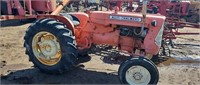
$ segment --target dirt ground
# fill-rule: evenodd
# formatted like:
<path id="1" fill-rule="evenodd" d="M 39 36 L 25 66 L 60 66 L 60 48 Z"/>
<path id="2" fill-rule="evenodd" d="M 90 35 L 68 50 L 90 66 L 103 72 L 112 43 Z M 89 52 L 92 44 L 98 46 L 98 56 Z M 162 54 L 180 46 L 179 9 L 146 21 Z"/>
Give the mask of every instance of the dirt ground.
<path id="1" fill-rule="evenodd" d="M 116 57 L 117 53 L 112 49 L 105 51 L 101 51 L 90 53 L 88 57 L 81 61 L 82 63 L 71 71 L 66 73 L 62 75 L 52 75 L 41 73 L 38 69 L 33 67 L 33 63 L 29 62 L 28 57 L 25 53 L 25 49 L 23 46 L 23 37 L 26 30 L 30 23 L 23 24 L 18 21 L 1 21 L 0 36 L 0 62 L 1 80 L 1 84 L 118 84 L 120 83 L 117 75 L 117 71 L 119 66 L 119 62 L 113 60 L 113 57 Z M 183 35 L 185 36 L 180 36 L 175 40 L 176 46 L 172 51 L 171 58 L 158 65 L 159 72 L 160 74 L 159 85 L 200 85 L 200 35 Z M 200 34 L 200 29 L 195 29 L 185 28 L 180 31 L 185 32 L 199 32 Z"/>

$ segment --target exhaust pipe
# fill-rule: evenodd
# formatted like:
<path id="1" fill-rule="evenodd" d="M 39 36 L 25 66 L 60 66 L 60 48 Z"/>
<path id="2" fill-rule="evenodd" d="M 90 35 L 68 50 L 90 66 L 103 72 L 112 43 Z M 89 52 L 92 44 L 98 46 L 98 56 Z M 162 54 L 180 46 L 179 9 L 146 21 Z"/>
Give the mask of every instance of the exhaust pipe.
<path id="1" fill-rule="evenodd" d="M 144 30 L 146 20 L 147 8 L 147 0 L 143 0 L 142 14 L 142 25 L 141 29 L 139 33 L 135 32 L 137 31 L 135 29 L 134 32 L 137 36 L 143 35 L 142 34 Z"/>

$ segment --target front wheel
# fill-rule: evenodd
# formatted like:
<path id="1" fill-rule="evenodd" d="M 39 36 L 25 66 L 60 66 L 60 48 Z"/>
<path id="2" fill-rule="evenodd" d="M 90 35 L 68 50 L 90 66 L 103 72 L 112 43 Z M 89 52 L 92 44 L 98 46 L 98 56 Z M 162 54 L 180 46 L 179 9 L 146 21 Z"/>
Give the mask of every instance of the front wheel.
<path id="1" fill-rule="evenodd" d="M 138 57 L 140 58 L 132 58 L 128 60 L 127 60 L 121 64 L 118 71 L 118 75 L 121 82 L 125 84 L 136 85 L 144 85 L 153 84 L 157 84 L 159 79 L 159 74 L 158 70 L 154 64 L 154 63 L 150 61 L 150 60 L 143 57 Z"/>

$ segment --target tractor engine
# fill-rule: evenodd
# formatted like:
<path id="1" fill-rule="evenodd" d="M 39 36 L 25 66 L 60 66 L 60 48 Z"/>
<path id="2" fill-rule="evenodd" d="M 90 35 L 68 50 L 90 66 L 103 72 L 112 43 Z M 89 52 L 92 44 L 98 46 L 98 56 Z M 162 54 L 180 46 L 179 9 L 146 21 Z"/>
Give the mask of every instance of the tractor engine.
<path id="1" fill-rule="evenodd" d="M 147 34 L 148 31 L 146 27 L 144 30 L 143 30 L 141 35 L 138 35 L 138 34 L 140 31 L 141 30 L 140 27 L 123 26 L 122 26 L 120 26 L 119 29 L 120 33 L 119 34 L 120 38 L 119 39 L 119 46 L 118 46 L 120 50 L 128 51 L 129 52 L 133 52 L 133 50 L 135 50 L 137 48 L 141 48 L 141 43 L 142 43 L 144 39 Z"/>
<path id="2" fill-rule="evenodd" d="M 85 49 L 90 48 L 91 44 L 98 44 L 96 45 L 103 44 L 110 45 L 118 47 L 118 49 L 127 52 L 127 53 L 140 55 L 141 53 L 144 55 L 148 54 L 155 55 L 157 54 L 161 45 L 162 37 L 163 33 L 163 29 L 165 17 L 160 15 L 154 16 L 156 15 L 148 15 L 145 23 L 143 27 L 142 21 L 142 17 L 140 14 L 134 13 L 124 13 L 118 12 L 120 13 L 111 12 L 93 11 L 95 12 L 90 12 L 86 14 L 83 13 L 81 14 L 76 13 L 71 15 L 75 16 L 80 22 L 80 26 L 75 27 L 75 34 L 77 42 L 77 46 L 81 48 L 81 49 Z M 139 51 L 139 54 L 135 53 Z"/>
<path id="3" fill-rule="evenodd" d="M 144 38 L 146 35 L 148 30 L 147 29 L 146 27 L 145 30 L 144 29 L 141 35 L 138 35 L 138 34 L 140 31 L 140 27 L 134 27 L 126 26 L 122 26 L 119 28 L 120 32 L 120 36 L 133 37 L 140 38 Z"/>

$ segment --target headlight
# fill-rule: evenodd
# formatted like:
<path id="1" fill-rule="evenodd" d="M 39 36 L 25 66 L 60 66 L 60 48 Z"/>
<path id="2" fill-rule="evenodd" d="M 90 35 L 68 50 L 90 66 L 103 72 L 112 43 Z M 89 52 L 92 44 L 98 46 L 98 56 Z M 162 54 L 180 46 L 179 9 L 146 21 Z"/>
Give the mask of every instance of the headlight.
<path id="1" fill-rule="evenodd" d="M 156 20 L 153 20 L 151 23 L 152 26 L 156 27 L 157 23 Z"/>

